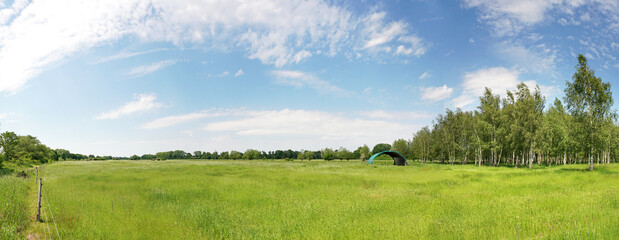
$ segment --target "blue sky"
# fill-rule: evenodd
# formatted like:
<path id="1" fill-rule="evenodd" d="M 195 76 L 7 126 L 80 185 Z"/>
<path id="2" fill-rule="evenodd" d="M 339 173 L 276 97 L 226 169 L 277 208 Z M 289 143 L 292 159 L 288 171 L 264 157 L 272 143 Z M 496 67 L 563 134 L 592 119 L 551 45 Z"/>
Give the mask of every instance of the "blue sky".
<path id="1" fill-rule="evenodd" d="M 597 75 L 611 84 L 614 93 L 619 82 L 619 5 L 617 0 L 549 0 L 371 1 L 267 0 L 245 1 L 92 0 L 86 1 L 4 1 L 0 1 L 0 131 L 13 131 L 21 135 L 33 135 L 49 146 L 86 154 L 125 156 L 171 150 L 202 151 L 301 149 L 317 150 L 325 147 L 354 149 L 363 144 L 389 143 L 398 138 L 411 138 L 419 128 L 431 124 L 436 115 L 448 108 L 474 109 L 485 85 L 502 95 L 522 81 L 531 86 L 539 85 L 549 104 L 555 97 L 562 98 L 565 81 L 571 79 L 578 52 L 584 54 Z"/>

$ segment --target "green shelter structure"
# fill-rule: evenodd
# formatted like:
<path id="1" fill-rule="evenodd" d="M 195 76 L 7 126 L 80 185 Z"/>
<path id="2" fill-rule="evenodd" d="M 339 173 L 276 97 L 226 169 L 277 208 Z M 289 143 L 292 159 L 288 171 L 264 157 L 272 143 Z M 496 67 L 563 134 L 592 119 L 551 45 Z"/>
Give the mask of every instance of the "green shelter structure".
<path id="1" fill-rule="evenodd" d="M 388 155 L 394 159 L 394 165 L 406 166 L 407 165 L 407 161 L 405 157 L 401 154 L 399 152 L 393 151 L 382 151 L 371 156 L 368 161 L 369 164 L 373 164 L 374 159 L 379 156 L 384 154 Z"/>

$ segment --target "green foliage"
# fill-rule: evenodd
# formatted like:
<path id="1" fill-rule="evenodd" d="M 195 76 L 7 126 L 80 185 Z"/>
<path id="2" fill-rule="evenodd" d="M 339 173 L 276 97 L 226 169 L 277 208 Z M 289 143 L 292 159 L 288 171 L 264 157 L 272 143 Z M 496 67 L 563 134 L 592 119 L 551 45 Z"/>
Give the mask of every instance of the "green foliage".
<path id="1" fill-rule="evenodd" d="M 237 160 L 242 158 L 243 156 L 243 154 L 237 151 L 231 151 L 229 155 L 230 159 Z"/>
<path id="2" fill-rule="evenodd" d="M 379 143 L 374 146 L 372 150 L 372 154 L 374 154 L 385 151 L 389 151 L 391 149 L 391 145 L 390 145 L 386 143 Z"/>
<path id="3" fill-rule="evenodd" d="M 403 155 L 404 157 L 408 159 L 412 159 L 414 157 L 413 154 L 412 141 L 410 141 L 403 139 L 398 139 L 393 142 L 391 149 L 391 151 L 396 151 Z"/>
<path id="4" fill-rule="evenodd" d="M 600 239 L 613 239 L 619 236 L 617 204 L 619 197 L 619 164 L 601 165 L 596 172 L 582 172 L 583 165 L 548 167 L 534 167 L 534 171 L 522 169 L 430 164 L 399 167 L 388 165 L 370 165 L 356 161 L 311 161 L 172 161 L 163 162 L 141 161 L 61 162 L 46 166 L 45 187 L 62 239 L 301 239 L 309 237 L 313 239 Z M 45 236 L 40 228 L 39 236 Z"/>
<path id="5" fill-rule="evenodd" d="M 341 160 L 349 160 L 354 158 L 354 153 L 349 151 L 349 150 L 343 147 L 340 147 L 336 152 L 336 158 L 337 158 Z"/>
<path id="6" fill-rule="evenodd" d="M 298 153 L 298 159 L 301 160 L 306 160 L 310 161 L 310 160 L 314 159 L 314 152 L 307 150 L 302 150 L 301 150 L 299 155 Z"/>
<path id="7" fill-rule="evenodd" d="M 576 123 L 584 132 L 580 135 L 583 140 L 582 144 L 584 144 L 589 158 L 590 170 L 593 170 L 593 165 L 594 149 L 604 149 L 605 140 L 603 137 L 608 135 L 604 133 L 604 124 L 614 117 L 614 113 L 611 109 L 613 102 L 612 94 L 609 83 L 602 82 L 600 78 L 595 76 L 594 71 L 590 69 L 587 63 L 587 59 L 579 53 L 577 69 L 572 78 L 573 82 L 567 82 L 567 86 L 565 90 L 565 101 L 568 109 L 574 118 Z"/>
<path id="8" fill-rule="evenodd" d="M 260 159 L 261 152 L 257 150 L 251 149 L 247 149 L 241 158 L 251 160 Z"/>
<path id="9" fill-rule="evenodd" d="M 335 155 L 335 151 L 332 149 L 330 148 L 326 148 L 321 150 L 321 158 L 328 161 L 333 160 L 334 160 L 336 156 Z"/>
<path id="10" fill-rule="evenodd" d="M 3 161 L 12 161 L 14 157 L 15 149 L 16 144 L 17 146 L 17 140 L 18 136 L 13 132 L 8 132 L 8 131 L 1 134 L 0 135 L 0 148 L 2 149 Z"/>
<path id="11" fill-rule="evenodd" d="M 431 132 L 427 126 L 415 133 L 412 142 L 412 150 L 415 155 L 412 159 L 418 159 L 425 163 L 430 156 L 431 152 L 431 143 L 432 145 Z"/>
<path id="12" fill-rule="evenodd" d="M 14 164 L 27 166 L 57 161 L 58 159 L 57 151 L 51 149 L 43 144 L 35 137 L 29 135 L 27 136 L 19 136 L 12 132 L 5 132 L 0 135 L 0 145 L 2 148 L 3 159 L 7 162 Z"/>
<path id="13" fill-rule="evenodd" d="M 371 155 L 369 147 L 366 145 L 364 145 L 358 148 L 359 154 L 359 158 L 364 161 L 368 160 Z"/>
<path id="14" fill-rule="evenodd" d="M 531 90 L 525 83 L 518 84 L 516 91 L 507 91 L 505 98 L 501 99 L 487 87 L 481 99 L 476 111 L 446 110 L 444 114 L 439 114 L 434 122 L 432 129 L 424 128 L 415 133 L 411 146 L 414 159 L 435 161 L 466 164 L 471 161 L 480 166 L 484 164 L 496 166 L 508 164 L 515 167 L 526 165 L 532 169 L 534 164 L 561 164 L 589 162 L 591 170 L 594 160 L 598 163 L 609 163 L 619 158 L 619 127 L 614 124 L 617 115 L 611 108 L 613 101 L 609 83 L 603 83 L 587 65 L 586 59 L 581 54 L 572 82 L 567 82 L 565 101 L 567 105 L 567 112 L 560 100 L 556 99 L 549 109 L 545 111 L 545 100 L 538 86 Z M 404 148 L 405 140 L 397 140 L 394 147 L 399 149 Z"/>
<path id="15" fill-rule="evenodd" d="M 191 158 L 191 154 L 185 152 L 181 150 L 174 150 L 176 151 L 159 152 L 155 154 L 156 158 L 159 159 L 163 160 L 170 159 L 187 159 Z"/>

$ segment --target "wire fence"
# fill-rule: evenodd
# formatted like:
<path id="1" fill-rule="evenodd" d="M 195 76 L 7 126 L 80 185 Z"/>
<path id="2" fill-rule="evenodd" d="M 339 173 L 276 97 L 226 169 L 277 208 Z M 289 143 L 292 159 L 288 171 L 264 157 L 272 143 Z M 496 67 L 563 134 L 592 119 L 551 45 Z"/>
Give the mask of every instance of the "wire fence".
<path id="1" fill-rule="evenodd" d="M 57 238 L 60 240 L 61 238 L 59 231 L 52 209 L 51 204 L 48 197 L 46 196 L 50 193 L 41 188 L 41 192 L 42 200 L 44 200 L 48 207 L 46 210 L 44 206 L 43 207 L 43 213 L 45 221 L 42 222 L 46 225 L 43 228 L 43 232 L 45 236 L 45 239 L 53 239 L 53 232 L 52 232 L 50 227 L 49 226 L 49 219 L 47 213 L 49 211 L 56 233 Z M 39 170 L 38 174 L 38 178 L 41 179 L 44 177 L 45 170 L 44 166 L 39 166 L 38 169 Z M 37 207 L 41 207 L 40 205 Z"/>
<path id="2" fill-rule="evenodd" d="M 48 235 L 50 240 L 51 238 L 51 231 L 49 227 L 48 221 L 44 221 L 45 224 L 47 228 L 47 232 L 43 232 L 45 233 L 45 238 L 46 240 Z M 47 219 L 47 215 L 45 209 L 42 210 L 44 210 L 43 212 L 45 219 Z M 45 228 L 44 229 L 45 231 Z"/>
<path id="3" fill-rule="evenodd" d="M 54 217 L 53 212 L 51 209 L 51 206 L 48 199 L 44 193 L 43 195 L 45 200 L 48 206 L 49 211 L 53 221 L 55 229 L 57 233 L 57 235 L 59 240 L 61 239 L 56 222 Z"/>

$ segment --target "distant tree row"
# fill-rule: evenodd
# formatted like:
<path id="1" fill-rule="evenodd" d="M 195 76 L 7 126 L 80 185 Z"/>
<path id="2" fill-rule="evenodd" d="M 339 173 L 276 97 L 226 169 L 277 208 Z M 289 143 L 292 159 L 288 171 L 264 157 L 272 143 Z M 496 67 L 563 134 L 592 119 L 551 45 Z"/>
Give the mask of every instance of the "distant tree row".
<path id="1" fill-rule="evenodd" d="M 611 109 L 613 101 L 609 83 L 602 82 L 588 66 L 586 58 L 580 54 L 572 82 L 566 83 L 564 103 L 557 98 L 545 112 L 545 99 L 541 94 L 538 86 L 532 92 L 525 83 L 520 83 L 515 92 L 507 91 L 506 97 L 502 99 L 487 88 L 480 100 L 480 104 L 475 111 L 448 110 L 436 118 L 432 127 L 424 127 L 415 134 L 412 140 L 399 139 L 393 143 L 393 147 L 409 158 L 423 161 L 438 161 L 442 163 L 488 165 L 510 164 L 515 167 L 524 166 L 531 168 L 533 164 L 555 164 L 588 163 L 591 171 L 594 163 L 613 163 L 619 156 L 619 127 L 615 124 L 616 114 Z"/>
<path id="2" fill-rule="evenodd" d="M 29 135 L 23 136 L 19 136 L 13 132 L 7 131 L 0 134 L 0 168 L 5 163 L 10 163 L 20 165 L 30 165 L 41 164 L 61 160 L 101 160 L 122 159 L 109 156 L 100 156 L 76 154 L 63 149 L 51 149 L 42 143 L 35 137 Z"/>
<path id="3" fill-rule="evenodd" d="M 268 152 L 251 149 L 248 149 L 244 152 L 235 151 L 211 152 L 194 151 L 193 154 L 180 150 L 161 152 L 154 154 L 145 154 L 141 156 L 134 155 L 129 158 L 131 160 L 154 160 L 158 159 L 162 160 L 171 159 L 206 159 L 213 160 L 217 159 L 228 160 L 255 160 L 266 159 L 311 160 L 315 159 L 334 160 L 347 160 L 356 159 L 367 160 L 371 154 L 369 147 L 365 145 L 351 152 L 348 149 L 341 147 L 335 150 L 327 148 L 318 151 L 302 150 L 298 151 L 289 149 L 285 150 L 268 151 Z M 389 144 L 382 143 L 376 145 L 373 150 L 374 153 L 391 149 Z"/>

